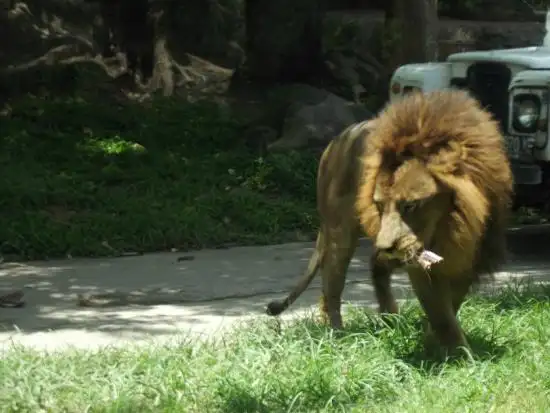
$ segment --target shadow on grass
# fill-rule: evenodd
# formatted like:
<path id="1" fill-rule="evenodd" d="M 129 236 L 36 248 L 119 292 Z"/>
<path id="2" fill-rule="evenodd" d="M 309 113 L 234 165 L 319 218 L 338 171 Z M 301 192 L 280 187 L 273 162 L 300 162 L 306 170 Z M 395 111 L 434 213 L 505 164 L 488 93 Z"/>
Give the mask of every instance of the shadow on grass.
<path id="1" fill-rule="evenodd" d="M 398 354 L 397 357 L 410 365 L 427 374 L 438 374 L 443 367 L 452 364 L 459 364 L 468 359 L 468 355 L 464 353 L 449 357 L 443 352 L 441 348 L 431 343 L 427 346 L 422 336 L 418 341 L 413 351 L 402 354 Z M 485 335 L 475 333 L 471 334 L 466 333 L 466 337 L 471 348 L 470 356 L 475 360 L 496 362 L 504 356 L 512 343 L 504 345 L 498 343 L 493 339 L 488 339 Z"/>
<path id="2" fill-rule="evenodd" d="M 417 304 L 408 304 L 403 307 L 401 315 L 391 315 L 381 316 L 371 310 L 357 309 L 353 311 L 352 322 L 347 324 L 343 331 L 332 331 L 328 326 L 313 319 L 309 319 L 300 323 L 301 327 L 291 334 L 296 334 L 298 340 L 302 336 L 305 328 L 313 341 L 319 341 L 329 334 L 342 343 L 358 335 L 365 334 L 384 342 L 384 346 L 394 357 L 427 374 L 437 374 L 443 367 L 454 364 L 460 364 L 471 358 L 477 361 L 484 361 L 497 362 L 513 347 L 517 346 L 519 342 L 509 338 L 503 338 L 498 335 L 489 337 L 487 332 L 477 330 L 464 332 L 472 350 L 469 354 L 464 353 L 448 357 L 436 341 L 426 342 L 423 326 L 424 315 Z M 490 298 L 478 298 L 486 304 L 490 304 Z"/>
<path id="3" fill-rule="evenodd" d="M 220 412 L 228 413 L 239 412 L 246 412 L 269 413 L 273 411 L 267 404 L 267 403 L 250 394 L 249 388 L 239 387 L 238 388 L 232 387 L 231 394 L 225 394 L 221 395 L 221 404 L 219 408 Z"/>
<path id="4" fill-rule="evenodd" d="M 404 319 L 397 319 L 379 322 L 378 327 L 371 331 L 374 336 L 385 338 L 389 343 L 389 347 L 395 357 L 418 369 L 428 372 L 436 371 L 440 367 L 449 363 L 458 362 L 470 357 L 464 354 L 448 357 L 435 339 L 427 342 L 424 332 L 424 315 L 417 306 L 409 310 Z M 509 344 L 500 344 L 493 338 L 489 338 L 481 332 L 466 333 L 466 337 L 471 348 L 470 356 L 477 360 L 490 361 L 497 361 L 504 355 L 509 347 Z M 391 336 L 400 336 L 400 340 L 392 340 Z"/>

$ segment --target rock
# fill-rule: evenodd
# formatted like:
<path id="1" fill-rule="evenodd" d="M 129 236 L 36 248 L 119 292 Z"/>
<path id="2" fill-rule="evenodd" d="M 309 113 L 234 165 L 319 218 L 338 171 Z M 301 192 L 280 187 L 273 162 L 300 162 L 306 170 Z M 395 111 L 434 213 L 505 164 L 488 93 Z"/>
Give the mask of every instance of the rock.
<path id="1" fill-rule="evenodd" d="M 247 148 L 251 149 L 257 153 L 262 154 L 266 152 L 269 144 L 276 140 L 278 134 L 275 129 L 265 125 L 253 125 L 245 130 L 243 134 L 243 139 Z"/>
<path id="2" fill-rule="evenodd" d="M 324 147 L 337 135 L 348 126 L 359 121 L 371 118 L 373 114 L 361 105 L 346 100 L 327 91 L 311 87 L 305 88 L 301 87 L 301 91 L 308 90 L 312 94 L 307 94 L 290 105 L 283 123 L 282 132 L 278 140 L 268 146 L 269 151 L 297 149 L 308 147 Z M 323 96 L 321 100 L 313 99 L 312 95 L 317 98 Z"/>
<path id="3" fill-rule="evenodd" d="M 268 99 L 271 101 L 275 108 L 283 108 L 286 110 L 289 104 L 293 103 L 307 105 L 318 103 L 326 98 L 328 92 L 325 90 L 317 88 L 307 84 L 295 83 L 294 84 L 284 85 L 276 88 L 269 93 Z"/>

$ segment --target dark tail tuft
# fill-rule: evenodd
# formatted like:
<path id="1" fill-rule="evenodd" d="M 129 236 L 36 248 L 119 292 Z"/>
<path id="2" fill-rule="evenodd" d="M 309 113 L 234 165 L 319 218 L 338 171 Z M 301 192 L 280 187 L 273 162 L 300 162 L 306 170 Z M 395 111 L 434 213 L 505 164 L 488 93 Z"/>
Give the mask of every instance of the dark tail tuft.
<path id="1" fill-rule="evenodd" d="M 284 299 L 286 300 L 274 300 L 268 303 L 266 310 L 266 313 L 271 316 L 275 316 L 279 315 L 288 308 L 289 304 L 288 305 L 288 300 Z"/>

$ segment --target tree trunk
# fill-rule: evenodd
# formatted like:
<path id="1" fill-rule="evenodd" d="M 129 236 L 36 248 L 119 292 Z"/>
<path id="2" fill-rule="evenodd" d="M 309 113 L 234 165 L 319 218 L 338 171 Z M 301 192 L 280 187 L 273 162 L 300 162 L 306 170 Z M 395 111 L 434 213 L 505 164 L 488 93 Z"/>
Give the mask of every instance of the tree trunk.
<path id="1" fill-rule="evenodd" d="M 389 51 L 389 66 L 393 72 L 398 66 L 409 63 L 419 63 L 438 60 L 438 29 L 437 0 L 394 0 L 389 2 L 386 11 L 385 36 Z"/>
<path id="2" fill-rule="evenodd" d="M 409 63 L 416 63 L 430 61 L 437 61 L 438 57 L 438 27 L 437 0 L 404 0 L 404 16 L 402 17 L 404 22 L 404 33 L 405 35 L 403 45 L 405 51 L 404 56 Z"/>
<path id="3" fill-rule="evenodd" d="M 322 26 L 325 9 L 325 0 L 246 0 L 246 44 L 245 48 L 247 57 L 244 70 L 248 80 L 273 83 L 278 82 L 306 82 L 323 67 L 322 50 Z"/>
<path id="4" fill-rule="evenodd" d="M 112 55 L 114 46 L 117 46 L 119 50 L 125 54 L 127 61 L 127 70 L 133 75 L 139 74 L 146 79 L 151 78 L 153 65 L 154 30 L 149 17 L 150 6 L 148 0 L 99 0 L 100 6 L 100 14 L 103 21 L 102 45 L 104 57 Z"/>
<path id="5" fill-rule="evenodd" d="M 100 9 L 105 28 L 109 31 L 103 36 L 104 42 L 104 54 L 110 53 L 111 43 L 116 44 L 121 52 L 126 55 L 127 72 L 136 84 L 151 92 L 162 89 L 165 96 L 173 94 L 175 85 L 174 72 L 181 74 L 183 78 L 187 76 L 183 67 L 176 62 L 169 51 L 168 42 L 170 27 L 171 8 L 172 4 L 161 0 L 100 0 Z"/>

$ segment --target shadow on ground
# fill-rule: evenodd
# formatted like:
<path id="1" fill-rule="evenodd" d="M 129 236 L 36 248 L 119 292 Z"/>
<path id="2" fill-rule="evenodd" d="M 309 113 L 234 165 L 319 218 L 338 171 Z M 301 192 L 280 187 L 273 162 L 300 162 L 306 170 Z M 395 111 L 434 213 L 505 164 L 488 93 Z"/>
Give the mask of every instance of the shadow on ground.
<path id="1" fill-rule="evenodd" d="M 206 250 L 189 253 L 159 253 L 135 257 L 4 264 L 0 274 L 0 288 L 14 288 L 29 287 L 27 295 L 27 307 L 20 309 L 3 309 L 1 319 L 5 325 L 14 323 L 23 331 L 40 331 L 48 329 L 69 328 L 99 329 L 103 331 L 117 331 L 163 333 L 172 331 L 179 323 L 183 326 L 204 322 L 210 317 L 233 317 L 264 312 L 264 307 L 271 294 L 282 296 L 294 283 L 306 265 L 313 248 L 313 243 L 296 243 L 263 247 L 240 247 L 223 250 Z M 160 288 L 173 293 L 174 301 L 173 305 L 100 308 L 78 308 L 77 303 L 77 294 L 94 292 L 101 293 L 116 291 L 132 292 L 137 290 Z M 368 245 L 363 243 L 350 266 L 347 298 L 351 300 L 368 300 L 371 288 L 368 282 Z M 299 300 L 310 305 L 316 303 L 320 285 L 319 280 L 314 280 L 309 296 L 313 296 L 313 300 Z M 399 277 L 396 281 L 397 288 L 406 281 Z"/>
<path id="2" fill-rule="evenodd" d="M 273 298 L 280 297 L 296 282 L 312 251 L 313 243 L 295 243 L 262 247 L 240 247 L 224 250 L 206 250 L 189 253 L 165 253 L 123 258 L 74 260 L 26 263 L 6 263 L 0 269 L 0 289 L 29 287 L 26 307 L 19 309 L 0 309 L 0 341 L 12 340 L 14 331 L 39 334 L 53 330 L 60 334 L 60 341 L 72 342 L 71 335 L 77 331 L 102 336 L 88 339 L 102 341 L 143 338 L 152 335 L 156 337 L 187 331 L 211 331 L 243 316 L 263 314 L 266 302 Z M 504 271 L 497 275 L 495 283 L 499 287 L 513 279 L 527 279 L 537 282 L 549 280 L 548 267 L 550 260 L 539 235 L 511 242 L 511 258 Z M 102 309 L 77 307 L 77 293 L 140 290 L 138 289 L 163 288 L 171 290 L 177 303 L 168 305 L 115 307 Z M 367 257 L 370 249 L 368 241 L 363 240 L 351 264 L 344 299 L 360 306 L 374 306 L 373 290 L 370 283 Z M 289 315 L 310 307 L 318 302 L 320 291 L 319 279 L 315 279 L 311 287 L 296 303 Z M 399 299 L 410 296 L 407 278 L 401 274 L 396 274 L 393 285 Z M 40 341 L 43 336 L 38 335 L 33 340 Z"/>

